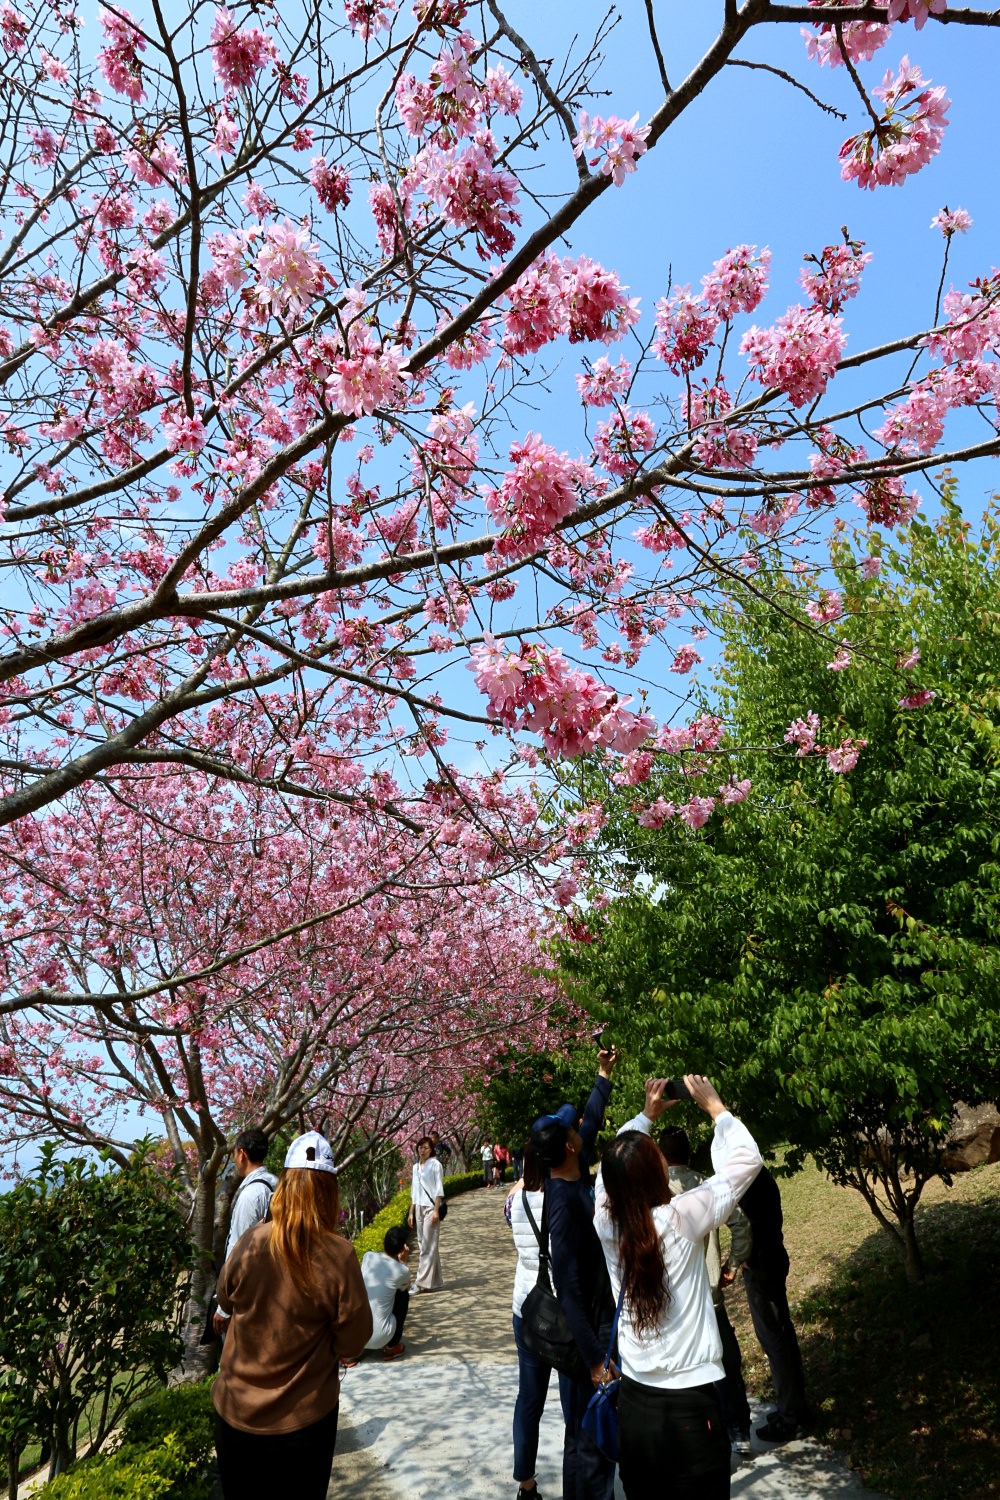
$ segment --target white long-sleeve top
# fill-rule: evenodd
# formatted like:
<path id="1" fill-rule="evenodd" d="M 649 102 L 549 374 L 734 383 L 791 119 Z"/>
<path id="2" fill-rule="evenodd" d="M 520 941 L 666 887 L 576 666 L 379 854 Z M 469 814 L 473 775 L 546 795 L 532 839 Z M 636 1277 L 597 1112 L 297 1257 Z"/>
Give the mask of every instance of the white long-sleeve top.
<path id="1" fill-rule="evenodd" d="M 411 1202 L 414 1208 L 434 1209 L 436 1197 L 444 1198 L 444 1184 L 442 1167 L 438 1159 L 432 1157 L 422 1164 L 418 1162 L 413 1166 L 411 1184 Z"/>
<path id="2" fill-rule="evenodd" d="M 712 1145 L 714 1176 L 651 1211 L 660 1236 L 670 1300 L 655 1330 L 638 1336 L 633 1328 L 627 1298 L 623 1303 L 618 1333 L 622 1373 L 644 1385 L 678 1390 L 723 1379 L 722 1350 L 703 1250 L 704 1237 L 724 1222 L 763 1165 L 759 1149 L 745 1126 L 726 1110 L 717 1117 Z M 601 1173 L 597 1175 L 594 1226 L 602 1243 L 616 1299 L 622 1284 L 616 1231 L 609 1212 Z M 649 1133 L 651 1121 L 643 1114 L 624 1127 Z"/>
<path id="3" fill-rule="evenodd" d="M 525 1193 L 522 1189 L 513 1194 L 511 1204 L 511 1226 L 518 1257 L 513 1290 L 512 1311 L 515 1316 L 520 1316 L 525 1297 L 537 1281 L 539 1262 L 538 1242 L 526 1214 L 524 1202 L 526 1196 L 536 1224 L 540 1229 L 544 1198 L 542 1190 Z"/>

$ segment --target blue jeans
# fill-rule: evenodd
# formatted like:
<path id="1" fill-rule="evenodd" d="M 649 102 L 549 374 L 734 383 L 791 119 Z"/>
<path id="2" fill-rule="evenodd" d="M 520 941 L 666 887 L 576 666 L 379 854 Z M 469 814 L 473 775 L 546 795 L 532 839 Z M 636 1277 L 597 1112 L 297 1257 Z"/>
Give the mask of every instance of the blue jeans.
<path id="1" fill-rule="evenodd" d="M 546 1398 L 552 1368 L 526 1347 L 523 1341 L 522 1321 L 519 1315 L 513 1315 L 513 1332 L 518 1355 L 519 1383 L 513 1418 L 514 1470 L 513 1477 L 517 1481 L 531 1479 L 535 1474 L 539 1434 L 539 1426 Z"/>

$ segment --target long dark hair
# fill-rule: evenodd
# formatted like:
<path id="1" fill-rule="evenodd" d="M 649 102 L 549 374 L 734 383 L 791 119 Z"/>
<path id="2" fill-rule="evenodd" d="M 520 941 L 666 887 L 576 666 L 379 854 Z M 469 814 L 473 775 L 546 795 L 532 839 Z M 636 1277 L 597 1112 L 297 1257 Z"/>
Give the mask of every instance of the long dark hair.
<path id="1" fill-rule="evenodd" d="M 656 1329 L 671 1300 L 661 1242 L 652 1214 L 652 1208 L 669 1202 L 671 1196 L 666 1165 L 659 1149 L 649 1136 L 637 1131 L 629 1131 L 617 1136 L 602 1157 L 602 1178 L 608 1201 L 608 1209 L 617 1234 L 624 1289 L 632 1323 L 637 1334 L 650 1333 Z"/>
<path id="2" fill-rule="evenodd" d="M 544 1179 L 544 1167 L 534 1146 L 530 1140 L 524 1144 L 523 1153 L 523 1162 L 522 1177 L 525 1191 L 538 1191 L 543 1187 Z"/>

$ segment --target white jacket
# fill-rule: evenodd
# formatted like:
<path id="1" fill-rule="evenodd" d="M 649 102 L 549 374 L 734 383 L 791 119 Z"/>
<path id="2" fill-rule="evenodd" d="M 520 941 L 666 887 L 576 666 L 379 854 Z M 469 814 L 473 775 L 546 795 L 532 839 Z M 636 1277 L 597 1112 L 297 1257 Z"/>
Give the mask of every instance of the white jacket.
<path id="1" fill-rule="evenodd" d="M 651 1211 L 661 1240 L 670 1300 L 654 1332 L 637 1335 L 631 1323 L 627 1298 L 623 1305 L 618 1332 L 622 1372 L 639 1383 L 660 1388 L 681 1389 L 723 1380 L 722 1352 L 703 1247 L 704 1237 L 726 1221 L 763 1164 L 759 1150 L 746 1127 L 727 1110 L 717 1117 L 712 1145 L 714 1176 Z M 609 1211 L 601 1173 L 596 1183 L 595 1228 L 602 1243 L 616 1299 L 622 1285 L 616 1233 Z M 642 1114 L 623 1128 L 649 1132 L 651 1122 Z"/>
<path id="2" fill-rule="evenodd" d="M 514 1316 L 520 1316 L 522 1306 L 526 1296 L 536 1282 L 539 1268 L 538 1242 L 529 1222 L 524 1207 L 525 1192 L 522 1188 L 513 1194 L 511 1206 L 511 1227 L 518 1256 L 513 1289 L 512 1309 Z M 540 1229 L 544 1197 L 543 1191 L 534 1191 L 527 1194 L 530 1208 L 536 1223 Z"/>

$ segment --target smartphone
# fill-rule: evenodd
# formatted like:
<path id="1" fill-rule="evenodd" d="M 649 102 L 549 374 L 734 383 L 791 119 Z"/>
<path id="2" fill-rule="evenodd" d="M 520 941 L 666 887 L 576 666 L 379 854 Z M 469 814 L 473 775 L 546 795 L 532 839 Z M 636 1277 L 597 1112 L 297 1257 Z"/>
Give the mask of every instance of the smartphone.
<path id="1" fill-rule="evenodd" d="M 606 1028 L 602 1027 L 595 1030 L 591 1035 L 591 1039 L 594 1045 L 600 1050 L 605 1050 L 605 1043 L 604 1039 L 605 1029 Z"/>
<path id="2" fill-rule="evenodd" d="M 677 1100 L 690 1100 L 692 1096 L 687 1086 L 682 1078 L 668 1080 L 664 1094 L 665 1098 Z"/>

